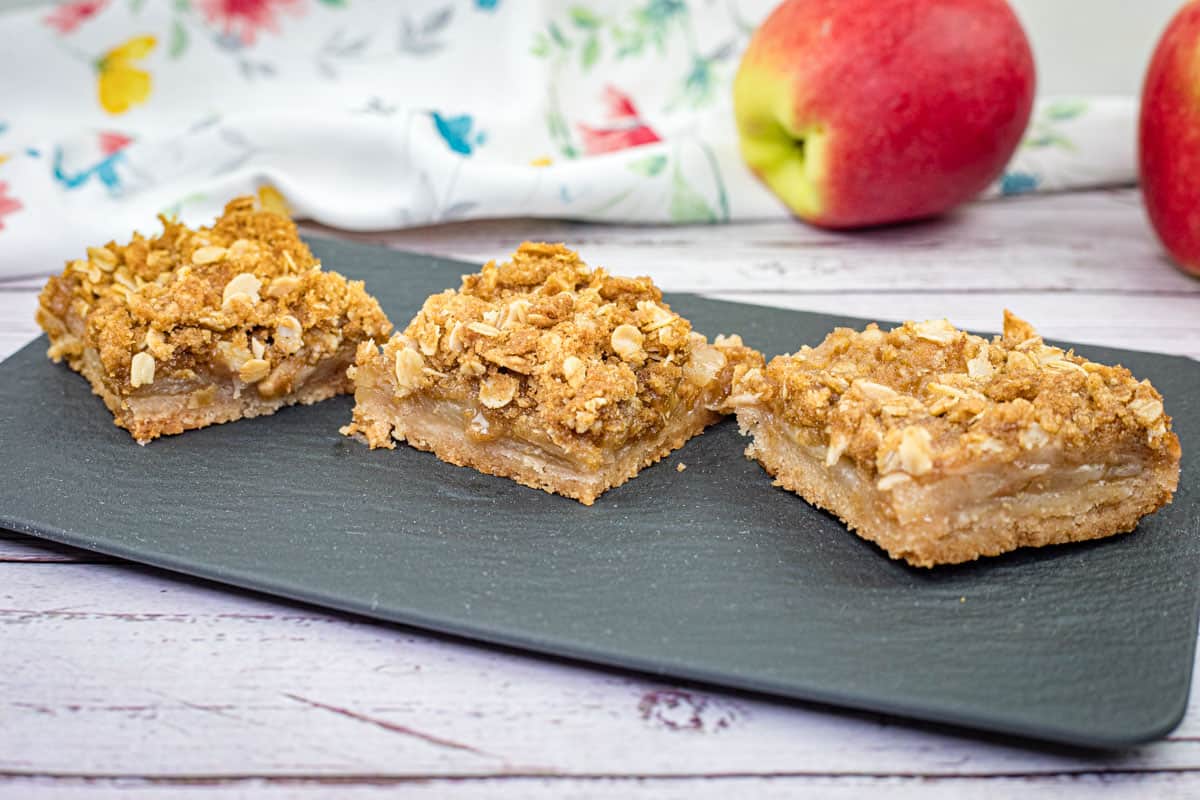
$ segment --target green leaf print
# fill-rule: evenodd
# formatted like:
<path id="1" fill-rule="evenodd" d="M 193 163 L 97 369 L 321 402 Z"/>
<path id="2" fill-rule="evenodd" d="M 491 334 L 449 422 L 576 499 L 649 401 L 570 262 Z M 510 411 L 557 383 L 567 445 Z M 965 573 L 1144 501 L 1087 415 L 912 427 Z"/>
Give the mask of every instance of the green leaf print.
<path id="1" fill-rule="evenodd" d="M 178 59 L 186 51 L 189 43 L 189 38 L 186 30 L 179 20 L 175 19 L 171 27 L 170 36 L 168 47 L 168 54 L 171 59 Z"/>
<path id="2" fill-rule="evenodd" d="M 729 222 L 731 218 L 728 195 L 716 156 L 709 145 L 699 142 L 700 146 L 705 156 L 718 192 L 717 198 L 719 203 L 720 221 Z"/>
<path id="3" fill-rule="evenodd" d="M 679 0 L 650 0 L 645 6 L 633 12 L 633 18 L 636 25 L 642 29 L 643 36 L 654 44 L 659 53 L 665 52 L 665 46 L 668 30 L 675 17 L 686 17 L 688 10 L 686 4 Z"/>
<path id="4" fill-rule="evenodd" d="M 715 88 L 715 78 L 711 61 L 703 57 L 696 57 L 693 62 L 692 66 L 685 80 L 681 95 L 681 100 L 694 108 L 700 108 L 712 100 Z"/>
<path id="5" fill-rule="evenodd" d="M 681 0 L 649 0 L 644 7 L 635 11 L 635 17 L 644 24 L 651 27 L 665 28 L 671 22 L 674 17 L 685 15 L 688 13 L 687 5 Z"/>
<path id="6" fill-rule="evenodd" d="M 587 30 L 594 30 L 600 28 L 603 21 L 601 17 L 596 14 L 592 11 L 582 6 L 574 6 L 569 11 L 572 21 L 577 27 Z"/>
<path id="7" fill-rule="evenodd" d="M 670 216 L 674 222 L 687 223 L 713 223 L 717 221 L 717 216 L 701 195 L 694 190 L 687 182 L 677 166 L 673 173 L 672 184 L 672 191 L 669 210 Z"/>
<path id="8" fill-rule="evenodd" d="M 1039 110 L 1023 140 L 1021 146 L 1028 149 L 1057 148 L 1070 151 L 1075 150 L 1074 142 L 1055 125 L 1059 123 L 1067 122 L 1083 115 L 1089 107 L 1087 100 L 1073 99 L 1064 99 L 1053 102 Z"/>
<path id="9" fill-rule="evenodd" d="M 638 30 L 625 30 L 614 24 L 611 33 L 616 50 L 616 56 L 618 60 L 622 60 L 626 57 L 640 55 L 645 46 L 645 38 Z"/>
<path id="10" fill-rule="evenodd" d="M 627 168 L 633 172 L 648 177 L 653 177 L 661 173 L 667 164 L 668 160 L 667 155 L 657 154 L 631 161 L 627 164 Z"/>
<path id="11" fill-rule="evenodd" d="M 566 38 L 561 29 L 555 22 L 551 22 L 548 26 L 548 30 L 551 38 L 559 47 L 565 50 L 570 49 L 572 45 L 570 41 Z"/>
<path id="12" fill-rule="evenodd" d="M 1037 148 L 1058 147 L 1070 150 L 1074 149 L 1073 141 L 1062 135 L 1051 131 L 1046 131 L 1030 136 L 1024 141 L 1024 146 L 1028 148 Z"/>
<path id="13" fill-rule="evenodd" d="M 549 99 L 550 107 L 546 114 L 545 120 L 548 134 L 565 158 L 572 159 L 579 157 L 579 153 L 572 141 L 570 133 L 565 120 L 557 104 L 557 97 L 552 93 Z"/>
<path id="14" fill-rule="evenodd" d="M 1087 101 L 1076 99 L 1066 99 L 1053 102 L 1042 112 L 1045 119 L 1052 121 L 1064 121 L 1073 119 L 1085 113 L 1088 107 Z"/>
<path id="15" fill-rule="evenodd" d="M 580 60 L 582 68 L 586 71 L 590 69 L 600 57 L 601 50 L 599 38 L 594 33 L 587 38 L 581 52 Z"/>

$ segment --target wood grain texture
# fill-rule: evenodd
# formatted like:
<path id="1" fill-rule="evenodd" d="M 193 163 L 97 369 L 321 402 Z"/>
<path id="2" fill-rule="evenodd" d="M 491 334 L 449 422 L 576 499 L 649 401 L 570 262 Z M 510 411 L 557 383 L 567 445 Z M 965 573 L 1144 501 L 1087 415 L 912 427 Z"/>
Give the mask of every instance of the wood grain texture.
<path id="1" fill-rule="evenodd" d="M 981 294 L 957 292 L 927 293 L 896 292 L 883 295 L 849 291 L 840 295 L 778 294 L 723 292 L 720 299 L 810 311 L 844 314 L 872 319 L 934 319 L 947 316 L 956 326 L 975 331 L 999 331 L 1004 309 L 1009 309 L 1032 323 L 1047 338 L 1200 358 L 1200 295 L 1152 296 L 1132 294 L 1058 294 L 1001 292 Z"/>
<path id="2" fill-rule="evenodd" d="M 1200 770 L 1200 722 L 1194 710 L 1170 739 L 1104 758 L 1022 746 L 888 719 L 687 687 L 442 639 L 130 566 L 0 564 L 0 718 L 0 773 L 311 776 L 654 775 L 798 774 L 896 776 L 1075 774 Z"/>
<path id="3" fill-rule="evenodd" d="M 839 294 L 848 290 L 883 292 L 1114 292 L 1148 294 L 1200 294 L 1200 283 L 1169 266 L 1145 219 L 1136 189 L 1042 196 L 972 205 L 946 219 L 861 233 L 836 233 L 784 220 L 731 226 L 632 226 L 606 227 L 563 221 L 497 220 L 370 234 L 353 234 L 348 238 L 479 262 L 508 255 L 523 239 L 560 240 L 579 250 L 587 261 L 619 273 L 649 274 L 667 290 L 704 292 L 745 291 Z M 318 226 L 306 226 L 315 233 L 333 233 Z"/>
<path id="4" fill-rule="evenodd" d="M 393 779 L 382 776 L 369 781 L 349 781 L 317 777 L 269 778 L 254 776 L 161 778 L 132 776 L 83 779 L 69 776 L 21 777 L 0 778 L 0 796 L 34 800 L 49 798 L 99 800 L 136 800 L 151 797 L 162 800 L 185 800 L 199 796 L 207 798 L 298 798 L 302 800 L 368 800 L 397 797 L 437 800 L 490 800 L 494 798 L 521 798 L 525 800 L 626 800 L 631 797 L 652 797 L 661 800 L 726 800 L 731 797 L 765 800 L 859 800 L 866 798 L 940 800 L 988 800 L 1016 796 L 1026 800 L 1109 800 L 1113 798 L 1145 797 L 1157 800 L 1193 800 L 1196 785 L 1191 774 L 1160 773 L 1151 775 L 1092 775 L 1040 777 L 954 778 L 902 777 L 870 778 L 811 775 L 648 778 L 642 777 L 469 777 L 450 779 Z"/>
<path id="5" fill-rule="evenodd" d="M 0 797 L 294 797 L 501 797 L 896 797 L 909 798 L 1200 796 L 1200 724 L 1195 691 L 1184 724 L 1166 741 L 1111 755 L 1050 751 L 877 718 L 674 685 L 432 637 L 110 562 L 12 534 L 0 534 Z M 832 234 L 789 223 L 689 228 L 607 227 L 517 219 L 354 237 L 474 261 L 506 255 L 521 239 L 560 239 L 580 248 L 588 260 L 621 272 L 650 273 L 668 290 L 700 291 L 738 300 L 880 318 L 948 316 L 958 324 L 993 331 L 1005 305 L 1028 317 L 1050 337 L 1200 356 L 1200 283 L 1166 265 L 1146 223 L 1135 191 L 1059 195 L 976 205 L 946 221 L 856 235 Z M 0 358 L 37 335 L 31 318 L 41 280 L 0 283 Z"/>

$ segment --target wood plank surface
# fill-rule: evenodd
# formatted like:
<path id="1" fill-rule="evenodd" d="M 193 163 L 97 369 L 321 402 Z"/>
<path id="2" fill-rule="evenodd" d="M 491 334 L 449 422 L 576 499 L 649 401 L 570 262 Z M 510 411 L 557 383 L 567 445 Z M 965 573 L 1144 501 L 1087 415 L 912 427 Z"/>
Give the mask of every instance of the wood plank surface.
<path id="1" fill-rule="evenodd" d="M 840 294 L 848 290 L 882 292 L 1072 292 L 1200 295 L 1200 283 L 1169 266 L 1142 211 L 1136 189 L 1110 191 L 1048 195 L 970 205 L 946 219 L 857 233 L 830 232 L 789 221 L 703 226 L 599 226 L 566 221 L 496 220 L 378 233 L 337 235 L 351 239 L 479 262 L 506 256 L 524 239 L 562 241 L 581 252 L 587 262 L 621 273 L 649 274 L 667 290 L 704 292 L 745 291 Z M 334 236 L 335 231 L 307 224 L 307 231 Z"/>
<path id="2" fill-rule="evenodd" d="M 931 726 L 906 725 L 892 719 L 686 686 L 445 639 L 141 568 L 121 565 L 9 565 L 0 565 L 0 687 L 0 774 L 24 772 L 93 775 L 338 775 L 342 776 L 585 775 L 643 776 L 757 774 L 972 776 L 1200 771 L 1200 718 L 1193 712 L 1167 740 L 1106 757 L 1030 747 Z"/>
<path id="3" fill-rule="evenodd" d="M 12 780 L 12 797 L 53 797 L 68 800 L 125 800 L 151 797 L 166 800 L 183 800 L 200 796 L 220 800 L 245 797 L 296 798 L 303 800 L 369 800 L 398 797 L 437 800 L 489 800 L 493 798 L 521 798 L 525 800 L 627 800 L 633 796 L 664 800 L 727 800 L 732 797 L 762 800 L 857 800 L 883 798 L 890 800 L 988 800 L 1015 796 L 1027 800 L 1104 800 L 1138 798 L 1157 800 L 1195 800 L 1195 785 L 1190 775 L 1160 773 L 1151 775 L 969 778 L 786 776 L 748 776 L 657 778 L 616 778 L 601 775 L 581 778 L 530 777 L 430 779 L 389 779 L 355 782 L 317 778 L 204 777 L 200 776 L 169 779 L 55 777 Z"/>

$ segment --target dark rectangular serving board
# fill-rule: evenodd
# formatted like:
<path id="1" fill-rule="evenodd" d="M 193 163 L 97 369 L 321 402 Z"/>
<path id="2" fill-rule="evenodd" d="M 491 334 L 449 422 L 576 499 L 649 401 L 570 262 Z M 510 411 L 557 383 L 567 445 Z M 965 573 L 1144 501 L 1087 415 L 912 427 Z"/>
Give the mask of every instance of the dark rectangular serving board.
<path id="1" fill-rule="evenodd" d="M 426 629 L 648 673 L 1069 744 L 1105 748 L 1128 746 L 1167 734 L 1184 714 L 1192 670 L 1200 593 L 1194 455 L 1200 448 L 1200 368 L 1189 359 L 1087 346 L 1076 349 L 1096 361 L 1122 363 L 1161 389 L 1184 447 L 1183 477 L 1175 502 L 1128 535 L 1092 543 L 1030 550 L 956 567 L 922 570 L 900 564 L 794 495 L 775 487 L 759 466 L 743 457 L 745 442 L 732 422 L 722 423 L 632 481 L 606 494 L 592 507 L 444 463 L 407 447 L 377 452 L 338 434 L 353 407 L 349 397 L 167 438 L 141 448 L 117 426 L 81 377 L 46 360 L 41 338 L 0 365 L 0 526 L 212 580 Z M 401 328 L 429 294 L 453 285 L 475 265 L 317 239 L 312 245 L 327 267 L 364 281 Z M 667 299 L 703 333 L 736 332 L 769 355 L 816 343 L 835 325 L 861 326 L 864 321 L 721 302 L 680 294 Z M 638 272 L 638 264 L 618 264 L 617 272 Z"/>

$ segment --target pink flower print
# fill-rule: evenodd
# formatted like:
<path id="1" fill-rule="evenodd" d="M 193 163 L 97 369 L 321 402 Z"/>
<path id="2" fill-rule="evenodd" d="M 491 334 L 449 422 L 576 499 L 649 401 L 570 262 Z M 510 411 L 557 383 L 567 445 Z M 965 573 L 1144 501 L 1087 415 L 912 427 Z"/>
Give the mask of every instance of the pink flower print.
<path id="1" fill-rule="evenodd" d="M 108 4 L 108 0 L 75 0 L 75 2 L 69 2 L 58 5 L 49 15 L 44 18 L 43 22 L 64 35 L 74 32 L 81 24 L 97 14 Z"/>
<path id="2" fill-rule="evenodd" d="M 7 194 L 8 190 L 8 184 L 4 182 L 0 182 L 0 230 L 4 229 L 3 218 L 20 210 L 24 207 L 19 200 Z"/>
<path id="3" fill-rule="evenodd" d="M 124 148 L 134 140 L 130 137 L 115 131 L 101 131 L 98 136 L 99 140 L 99 146 L 103 155 L 109 156 Z"/>
<path id="4" fill-rule="evenodd" d="M 263 30 L 277 33 L 276 11 L 283 10 L 299 14 L 302 10 L 302 0 L 198 0 L 198 4 L 210 24 L 221 25 L 225 34 L 236 36 L 243 45 L 253 45 L 258 31 Z"/>
<path id="5" fill-rule="evenodd" d="M 595 127 L 580 123 L 576 124 L 582 138 L 585 152 L 592 155 L 611 152 L 661 141 L 661 137 L 648 125 L 642 120 L 638 111 L 631 98 L 614 87 L 610 86 L 605 89 L 604 99 L 608 124 L 602 127 Z"/>
<path id="6" fill-rule="evenodd" d="M 639 114 L 630 97 L 614 87 L 610 85 L 605 88 L 604 95 L 604 101 L 607 107 L 607 116 L 610 121 L 633 120 L 638 119 Z"/>

